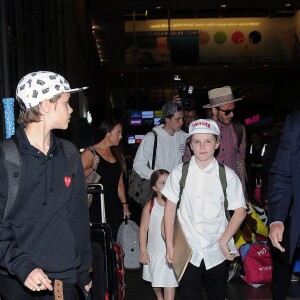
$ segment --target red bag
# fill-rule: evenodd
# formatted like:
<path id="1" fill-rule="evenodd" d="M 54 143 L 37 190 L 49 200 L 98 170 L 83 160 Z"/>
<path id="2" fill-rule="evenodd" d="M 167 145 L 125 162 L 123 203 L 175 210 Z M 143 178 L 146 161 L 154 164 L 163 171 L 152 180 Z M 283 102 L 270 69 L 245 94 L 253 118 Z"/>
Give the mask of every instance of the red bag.
<path id="1" fill-rule="evenodd" d="M 251 244 L 245 244 L 240 246 L 239 251 L 241 255 L 243 263 L 244 273 L 243 279 L 246 283 L 251 284 L 257 284 L 270 283 L 272 280 L 272 260 L 271 256 L 270 249 L 267 243 L 253 243 Z"/>
<path id="2" fill-rule="evenodd" d="M 116 255 L 117 269 L 116 279 L 117 283 L 117 300 L 123 300 L 125 297 L 125 292 L 126 288 L 125 279 L 124 259 L 124 257 L 125 255 L 121 245 L 120 244 L 115 242 L 114 245 L 114 250 Z"/>

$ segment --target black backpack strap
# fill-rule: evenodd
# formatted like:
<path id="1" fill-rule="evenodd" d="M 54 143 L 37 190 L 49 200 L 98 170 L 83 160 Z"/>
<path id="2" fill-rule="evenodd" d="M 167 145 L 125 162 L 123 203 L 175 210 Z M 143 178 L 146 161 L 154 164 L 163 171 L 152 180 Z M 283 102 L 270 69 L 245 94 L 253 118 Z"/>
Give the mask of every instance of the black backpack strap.
<path id="1" fill-rule="evenodd" d="M 4 141 L 0 143 L 0 148 L 3 153 L 4 157 L 4 166 L 6 170 L 8 187 L 7 201 L 2 218 L 4 220 L 8 214 L 10 210 L 14 204 L 18 191 L 20 178 L 21 174 L 21 164 L 22 164 L 19 150 L 13 138 Z"/>
<path id="2" fill-rule="evenodd" d="M 152 131 L 154 135 L 154 141 L 153 150 L 152 165 L 152 170 L 154 170 L 156 157 L 157 143 L 157 135 L 156 131 L 152 130 L 154 131 Z"/>
<path id="3" fill-rule="evenodd" d="M 231 218 L 230 211 L 229 213 L 228 206 L 227 194 L 226 191 L 227 187 L 227 183 L 225 167 L 223 164 L 219 163 L 219 175 L 222 187 L 222 188 L 224 195 L 224 200 L 225 214 L 228 221 L 229 222 Z"/>
<path id="4" fill-rule="evenodd" d="M 64 152 L 66 155 L 68 159 L 68 165 L 70 168 L 72 176 L 72 178 L 74 178 L 77 171 L 78 165 L 78 160 L 79 154 L 77 149 L 74 144 L 69 141 L 62 139 L 59 140 L 61 141 L 63 148 Z"/>
<path id="5" fill-rule="evenodd" d="M 177 204 L 177 208 L 179 208 L 184 187 L 185 187 L 186 180 L 188 172 L 189 165 L 189 161 L 188 161 L 184 163 L 183 162 L 182 171 L 182 175 L 179 183 L 180 185 L 179 199 Z"/>

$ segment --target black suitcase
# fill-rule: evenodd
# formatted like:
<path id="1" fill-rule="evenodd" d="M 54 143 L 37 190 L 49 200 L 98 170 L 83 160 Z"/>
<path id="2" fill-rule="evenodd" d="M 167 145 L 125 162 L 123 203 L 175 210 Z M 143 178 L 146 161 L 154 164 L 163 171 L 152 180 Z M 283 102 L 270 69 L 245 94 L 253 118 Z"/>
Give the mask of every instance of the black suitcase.
<path id="1" fill-rule="evenodd" d="M 92 270 L 93 286 L 91 290 L 92 300 L 97 300 L 101 299 L 110 300 L 119 300 L 118 293 L 119 286 L 117 278 L 118 271 L 118 267 L 116 253 L 114 247 L 114 243 L 110 226 L 106 223 L 105 206 L 105 201 L 103 191 L 103 186 L 100 184 L 89 184 L 87 187 L 87 193 L 93 195 L 93 199 L 90 208 L 90 216 L 92 213 L 93 218 L 90 218 L 90 229 L 92 246 L 93 262 Z"/>

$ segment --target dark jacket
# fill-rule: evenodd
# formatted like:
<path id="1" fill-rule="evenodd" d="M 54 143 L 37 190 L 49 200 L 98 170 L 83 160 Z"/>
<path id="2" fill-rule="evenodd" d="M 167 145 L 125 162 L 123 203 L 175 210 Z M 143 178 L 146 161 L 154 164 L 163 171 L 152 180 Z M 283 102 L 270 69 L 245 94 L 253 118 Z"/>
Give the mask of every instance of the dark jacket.
<path id="1" fill-rule="evenodd" d="M 18 194 L 15 200 L 15 204 L 9 212 L 5 221 L 0 221 L 0 265 L 6 269 L 10 274 L 16 275 L 23 283 L 34 268 L 41 268 L 51 279 L 60 279 L 70 283 L 78 282 L 84 286 L 90 282 L 88 269 L 91 265 L 91 252 L 87 202 L 84 173 L 79 154 L 75 163 L 77 172 L 72 175 L 68 159 L 65 153 L 60 140 L 52 132 L 49 150 L 47 156 L 30 144 L 25 134 L 23 125 L 16 130 L 16 138 L 22 163 Z M 3 164 L 3 155 L 1 152 L 0 157 L 0 217 L 6 205 L 7 193 L 7 180 Z"/>
<path id="2" fill-rule="evenodd" d="M 290 259 L 291 261 L 300 237 L 300 111 L 297 111 L 289 116 L 284 126 L 277 154 L 270 171 L 269 184 L 269 201 L 268 220 L 269 224 L 276 221 L 280 221 L 284 223 L 289 214 L 291 215 L 290 240 Z M 293 198 L 293 205 L 290 212 L 290 210 Z"/>

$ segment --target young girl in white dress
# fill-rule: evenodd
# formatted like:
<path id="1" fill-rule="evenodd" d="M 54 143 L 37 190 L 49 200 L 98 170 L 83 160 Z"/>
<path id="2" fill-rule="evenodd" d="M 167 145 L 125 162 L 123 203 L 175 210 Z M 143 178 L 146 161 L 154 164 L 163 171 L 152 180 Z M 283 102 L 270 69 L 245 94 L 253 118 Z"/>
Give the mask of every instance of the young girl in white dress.
<path id="1" fill-rule="evenodd" d="M 140 227 L 140 234 L 139 238 L 140 246 L 140 261 L 143 265 L 143 279 L 152 283 L 152 286 L 158 300 L 174 300 L 175 296 L 175 289 L 178 285 L 171 263 L 170 265 L 165 259 L 166 251 L 166 246 L 161 234 L 161 224 L 164 213 L 165 201 L 161 193 L 162 188 L 163 188 L 169 174 L 166 170 L 161 169 L 153 172 L 150 179 L 150 183 L 153 191 L 153 196 L 151 200 L 147 202 L 143 209 Z"/>

